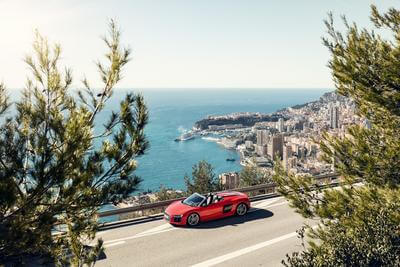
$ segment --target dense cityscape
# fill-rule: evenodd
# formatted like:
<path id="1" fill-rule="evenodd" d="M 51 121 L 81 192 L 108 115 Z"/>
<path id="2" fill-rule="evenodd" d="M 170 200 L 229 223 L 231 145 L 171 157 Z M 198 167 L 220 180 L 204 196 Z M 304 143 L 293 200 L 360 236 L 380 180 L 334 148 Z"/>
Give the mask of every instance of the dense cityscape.
<path id="1" fill-rule="evenodd" d="M 319 100 L 304 104 L 282 109 L 270 115 L 265 115 L 257 113 L 237 113 L 220 116 L 208 116 L 208 129 L 201 129 L 194 127 L 194 132 L 200 132 L 200 135 L 211 135 L 221 137 L 213 139 L 228 149 L 235 149 L 240 153 L 242 166 L 253 165 L 268 173 L 272 171 L 274 158 L 278 157 L 287 171 L 300 175 L 306 174 L 317 175 L 334 172 L 333 166 L 321 160 L 321 152 L 318 143 L 324 131 L 334 136 L 345 137 L 347 126 L 358 124 L 369 128 L 369 121 L 356 115 L 356 104 L 348 98 L 337 95 L 334 91 L 323 95 Z M 238 187 L 239 173 L 224 173 L 220 175 L 221 182 L 230 184 L 229 188 Z M 256 118 L 268 118 L 267 121 L 255 122 L 253 126 L 247 127 L 236 123 L 239 118 L 243 119 Z M 220 121 L 225 120 L 226 125 L 212 125 L 213 121 Z"/>

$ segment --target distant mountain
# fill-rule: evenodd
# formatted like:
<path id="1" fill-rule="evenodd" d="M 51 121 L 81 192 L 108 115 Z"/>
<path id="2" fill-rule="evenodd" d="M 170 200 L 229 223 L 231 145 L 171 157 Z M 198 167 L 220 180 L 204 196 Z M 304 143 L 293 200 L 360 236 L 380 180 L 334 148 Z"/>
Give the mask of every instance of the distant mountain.
<path id="1" fill-rule="evenodd" d="M 323 93 L 319 100 L 318 100 L 296 105 L 289 108 L 284 108 L 270 114 L 253 113 L 249 113 L 245 114 L 239 116 L 234 114 L 228 114 L 224 116 L 209 117 L 196 122 L 193 127 L 199 130 L 203 130 L 208 129 L 210 125 L 216 125 L 216 126 L 240 124 L 246 127 L 250 127 L 254 125 L 259 122 L 277 122 L 281 118 L 286 119 L 284 114 L 290 109 L 300 109 L 309 106 L 312 110 L 316 111 L 320 109 L 320 107 L 325 105 L 330 102 L 343 102 L 348 100 L 348 98 L 337 94 L 335 91 Z"/>
<path id="2" fill-rule="evenodd" d="M 247 115 L 239 116 L 234 116 L 230 115 L 224 116 L 212 117 L 204 119 L 198 121 L 194 124 L 194 128 L 201 130 L 208 129 L 210 125 L 214 125 L 218 126 L 227 125 L 240 124 L 246 127 L 254 126 L 255 123 L 260 122 L 265 122 L 270 121 L 275 122 L 279 120 L 283 115 L 275 113 L 269 114 L 252 113 Z"/>
<path id="3" fill-rule="evenodd" d="M 337 101 L 342 102 L 346 101 L 348 98 L 344 96 L 340 95 L 337 94 L 336 91 L 331 91 L 333 92 L 329 92 L 325 93 L 320 97 L 319 102 L 326 103 L 333 102 Z"/>

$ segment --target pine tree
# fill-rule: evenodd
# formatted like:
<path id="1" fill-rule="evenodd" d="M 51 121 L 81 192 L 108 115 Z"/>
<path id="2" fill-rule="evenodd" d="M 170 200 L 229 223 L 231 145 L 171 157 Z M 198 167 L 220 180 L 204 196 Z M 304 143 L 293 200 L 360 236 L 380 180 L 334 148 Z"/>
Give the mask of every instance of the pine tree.
<path id="1" fill-rule="evenodd" d="M 331 13 L 325 22 L 329 36 L 322 40 L 331 53 L 332 57 L 329 63 L 338 94 L 354 99 L 357 106 L 358 115 L 371 121 L 371 130 L 354 124 L 348 130 L 348 136 L 344 138 L 333 137 L 325 133 L 320 145 L 324 153 L 324 161 L 334 164 L 344 183 L 339 190 L 335 189 L 322 191 L 311 177 L 301 178 L 286 173 L 280 164 L 276 164 L 274 179 L 279 186 L 279 191 L 289 200 L 292 207 L 306 218 L 318 219 L 321 225 L 315 230 L 306 227 L 312 240 L 303 252 L 293 254 L 287 257 L 285 265 L 296 266 L 400 266 L 400 103 L 400 11 L 392 8 L 383 14 L 379 13 L 376 7 L 372 6 L 371 19 L 375 27 L 374 31 L 359 28 L 355 23 L 350 24 L 343 18 L 347 31 L 344 35 L 335 29 Z M 392 37 L 385 39 L 378 33 L 382 31 L 391 32 Z M 355 185 L 361 179 L 362 185 Z"/>
<path id="2" fill-rule="evenodd" d="M 257 165 L 251 164 L 253 165 L 247 165 L 240 171 L 239 175 L 240 183 L 240 187 L 254 186 L 255 185 L 268 183 L 272 182 L 272 178 L 265 172 L 261 169 L 256 166 Z"/>
<path id="3" fill-rule="evenodd" d="M 200 193 L 205 193 L 214 192 L 220 190 L 221 188 L 220 184 L 213 170 L 213 166 L 204 160 L 193 166 L 192 174 L 192 178 L 186 175 L 184 178 L 187 189 L 187 193 L 191 194 L 195 192 Z"/>
<path id="4" fill-rule="evenodd" d="M 87 80 L 83 80 L 84 89 L 75 96 L 71 93 L 72 73 L 70 69 L 62 70 L 60 66 L 61 50 L 59 45 L 50 46 L 47 40 L 38 33 L 33 44 L 34 56 L 27 56 L 25 60 L 32 73 L 22 93 L 21 100 L 15 103 L 16 116 L 5 118 L 0 133 L 0 262 L 11 261 L 20 262 L 28 255 L 42 255 L 53 259 L 57 264 L 62 265 L 69 263 L 75 266 L 94 263 L 98 255 L 103 249 L 101 239 L 92 247 L 88 246 L 94 239 L 98 225 L 96 213 L 103 204 L 118 202 L 136 190 L 140 180 L 134 173 L 137 166 L 135 158 L 143 154 L 148 146 L 144 133 L 144 128 L 148 120 L 147 108 L 141 95 L 130 93 L 121 101 L 118 112 L 114 110 L 100 131 L 95 125 L 101 123 L 99 117 L 113 93 L 115 85 L 120 81 L 123 68 L 130 59 L 130 49 L 120 47 L 120 32 L 115 22 L 111 20 L 109 34 L 103 39 L 108 49 L 106 56 L 107 63 L 98 62 L 97 65 L 103 85 L 101 90 L 92 89 Z M 0 111 L 3 116 L 9 104 L 3 84 L 0 88 Z"/>

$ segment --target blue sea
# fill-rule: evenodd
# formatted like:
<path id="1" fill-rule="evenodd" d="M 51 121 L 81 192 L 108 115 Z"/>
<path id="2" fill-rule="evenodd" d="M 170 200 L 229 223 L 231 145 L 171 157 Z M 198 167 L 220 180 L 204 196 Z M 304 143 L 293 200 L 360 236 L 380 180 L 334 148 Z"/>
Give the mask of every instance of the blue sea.
<path id="1" fill-rule="evenodd" d="M 137 90 L 117 89 L 113 96 L 110 106 L 115 107 L 128 91 L 139 92 L 143 94 L 149 110 L 149 122 L 145 132 L 150 143 L 150 147 L 146 154 L 137 159 L 139 164 L 136 172 L 143 180 L 140 187 L 140 191 L 155 190 L 159 189 L 161 185 L 176 189 L 185 189 L 184 178 L 185 174 L 191 175 L 193 165 L 204 159 L 213 166 L 216 174 L 231 171 L 241 171 L 238 152 L 225 149 L 214 142 L 203 139 L 199 137 L 185 142 L 175 142 L 174 139 L 180 135 L 183 131 L 191 129 L 195 122 L 209 115 L 219 115 L 236 112 L 255 112 L 270 113 L 282 108 L 304 103 L 318 99 L 325 92 L 332 91 L 332 89 L 208 89 L 147 89 Z M 226 161 L 227 157 L 238 159 L 233 162 Z"/>
<path id="2" fill-rule="evenodd" d="M 216 175 L 225 172 L 242 170 L 239 164 L 239 154 L 233 150 L 228 150 L 214 142 L 198 137 L 192 140 L 181 142 L 174 141 L 183 131 L 191 129 L 195 122 L 209 115 L 221 115 L 236 112 L 255 112 L 270 113 L 282 108 L 317 100 L 324 93 L 333 89 L 131 89 L 116 89 L 105 110 L 96 121 L 97 127 L 101 125 L 107 120 L 111 109 L 119 107 L 119 103 L 128 92 L 142 93 L 149 109 L 149 123 L 146 127 L 145 132 L 150 144 L 149 148 L 145 155 L 137 158 L 138 166 L 136 174 L 143 179 L 139 191 L 158 190 L 161 185 L 175 189 L 185 189 L 184 178 L 185 174 L 191 175 L 193 165 L 202 160 L 209 162 L 213 167 Z M 19 90 L 10 90 L 11 97 L 14 101 L 20 97 Z M 236 158 L 234 162 L 226 161 L 227 158 Z"/>

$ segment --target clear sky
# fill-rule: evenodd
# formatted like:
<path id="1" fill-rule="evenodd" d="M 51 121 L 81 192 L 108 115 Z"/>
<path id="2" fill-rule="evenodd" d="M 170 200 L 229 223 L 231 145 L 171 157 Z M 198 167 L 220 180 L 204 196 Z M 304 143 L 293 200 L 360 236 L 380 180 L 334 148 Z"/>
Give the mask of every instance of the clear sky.
<path id="1" fill-rule="evenodd" d="M 63 50 L 63 64 L 72 67 L 74 75 L 74 86 L 81 87 L 80 81 L 85 74 L 94 85 L 100 85 L 93 62 L 104 54 L 105 48 L 99 37 L 106 32 L 108 19 L 116 18 L 123 32 L 122 41 L 133 49 L 132 60 L 124 71 L 124 79 L 117 87 L 128 88 L 308 88 L 320 88 L 333 87 L 329 70 L 326 66 L 329 56 L 327 50 L 321 43 L 321 38 L 325 33 L 323 21 L 328 11 L 333 11 L 336 16 L 344 14 L 351 20 L 365 26 L 369 25 L 369 5 L 376 2 L 379 9 L 383 10 L 391 6 L 400 7 L 400 1 L 340 0 L 323 1 L 319 0 L 136 0 L 120 0 L 116 1 L 96 0 L 42 0 L 38 1 L 26 0 L 0 0 L 0 81 L 5 82 L 8 88 L 23 88 L 28 70 L 23 60 L 24 55 L 30 52 L 34 29 L 37 29 L 51 41 L 61 43 Z"/>

